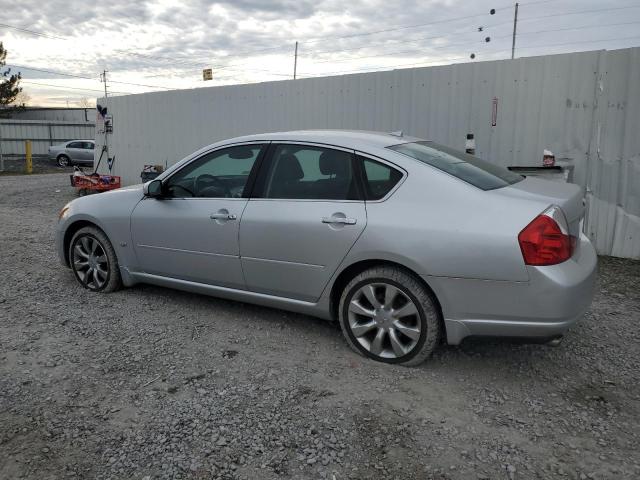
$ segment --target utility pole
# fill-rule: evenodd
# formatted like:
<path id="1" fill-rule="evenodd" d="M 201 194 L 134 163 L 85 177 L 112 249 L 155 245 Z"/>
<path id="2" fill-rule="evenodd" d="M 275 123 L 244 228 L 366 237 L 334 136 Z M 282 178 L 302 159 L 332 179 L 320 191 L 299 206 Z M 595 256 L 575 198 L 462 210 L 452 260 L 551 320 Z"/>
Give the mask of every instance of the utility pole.
<path id="1" fill-rule="evenodd" d="M 511 55 L 511 59 L 514 59 L 515 51 L 516 38 L 517 20 L 519 3 L 515 3 L 514 21 L 513 26 L 512 47 Z"/>
<path id="2" fill-rule="evenodd" d="M 294 70 L 293 77 L 294 81 L 296 78 L 297 70 L 297 66 L 298 48 L 298 41 L 296 41 L 295 44 L 294 63 Z"/>

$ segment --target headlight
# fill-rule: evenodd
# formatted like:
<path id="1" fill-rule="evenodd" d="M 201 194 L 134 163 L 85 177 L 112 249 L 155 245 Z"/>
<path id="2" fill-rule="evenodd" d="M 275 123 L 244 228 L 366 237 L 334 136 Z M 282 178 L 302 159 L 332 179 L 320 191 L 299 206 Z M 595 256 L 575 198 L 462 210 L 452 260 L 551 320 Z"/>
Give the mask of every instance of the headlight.
<path id="1" fill-rule="evenodd" d="M 58 220 L 60 221 L 66 217 L 68 213 L 70 207 L 67 203 L 60 211 L 59 214 L 59 218 Z"/>

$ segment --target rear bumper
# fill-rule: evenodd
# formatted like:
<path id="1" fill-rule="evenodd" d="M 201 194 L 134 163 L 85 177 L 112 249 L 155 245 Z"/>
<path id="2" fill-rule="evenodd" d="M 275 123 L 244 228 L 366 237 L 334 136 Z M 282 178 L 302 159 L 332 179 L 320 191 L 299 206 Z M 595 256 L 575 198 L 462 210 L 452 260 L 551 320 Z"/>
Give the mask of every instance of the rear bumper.
<path id="1" fill-rule="evenodd" d="M 594 248 L 582 233 L 575 252 L 571 259 L 558 265 L 539 267 L 528 266 L 529 282 L 510 282 L 438 277 L 425 277 L 425 281 L 432 286 L 442 306 L 448 344 L 458 344 L 467 336 L 491 336 L 524 337 L 543 339 L 561 335 L 585 313 L 593 298 L 596 277 L 597 257 Z"/>

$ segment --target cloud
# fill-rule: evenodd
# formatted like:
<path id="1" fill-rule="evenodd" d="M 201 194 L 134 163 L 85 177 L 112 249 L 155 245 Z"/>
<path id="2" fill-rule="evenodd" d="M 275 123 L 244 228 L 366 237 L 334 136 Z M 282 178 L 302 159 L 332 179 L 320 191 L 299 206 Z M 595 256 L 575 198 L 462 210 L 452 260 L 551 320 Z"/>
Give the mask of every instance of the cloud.
<path id="1" fill-rule="evenodd" d="M 0 36 L 9 50 L 9 62 L 86 76 L 93 80 L 78 81 L 87 88 L 100 89 L 98 73 L 107 68 L 112 79 L 175 88 L 192 88 L 202 86 L 201 69 L 213 66 L 215 80 L 205 85 L 285 79 L 292 72 L 294 42 L 299 41 L 298 73 L 303 76 L 386 68 L 411 64 L 449 63 L 469 60 L 470 53 L 475 53 L 477 61 L 508 57 L 510 53 L 513 7 L 496 6 L 493 0 L 466 2 L 459 0 L 422 1 L 343 0 L 197 0 L 186 2 L 178 0 L 150 0 L 138 2 L 115 0 L 105 3 L 82 0 L 21 0 L 0 0 L 0 8 L 7 23 L 68 39 L 57 40 L 1 29 Z M 517 47 L 520 55 L 528 55 L 637 45 L 640 39 L 623 39 L 635 35 L 640 24 L 640 8 L 625 8 L 631 4 L 624 2 L 604 4 L 595 0 L 564 0 L 555 2 L 525 2 L 520 8 Z M 50 81 L 55 75 L 23 70 L 24 79 Z M 151 89 L 119 84 L 117 90 L 139 92 Z M 489 15 L 489 8 L 498 8 L 495 15 Z M 492 37 L 489 43 L 483 42 L 486 36 Z"/>

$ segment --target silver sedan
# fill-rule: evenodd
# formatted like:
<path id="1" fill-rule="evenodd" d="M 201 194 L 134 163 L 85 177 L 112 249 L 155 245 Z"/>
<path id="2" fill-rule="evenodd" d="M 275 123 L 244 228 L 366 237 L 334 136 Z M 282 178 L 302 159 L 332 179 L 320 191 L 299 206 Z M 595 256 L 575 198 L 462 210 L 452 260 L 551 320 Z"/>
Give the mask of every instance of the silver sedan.
<path id="1" fill-rule="evenodd" d="M 590 242 L 579 230 L 584 211 L 582 190 L 574 185 L 523 177 L 485 161 L 430 141 L 390 134 L 346 131 L 302 131 L 247 136 L 215 143 L 182 160 L 149 183 L 74 200 L 62 209 L 56 235 L 59 256 L 83 287 L 101 293 L 142 282 L 290 310 L 338 321 L 350 346 L 362 355 L 384 362 L 415 366 L 428 357 L 441 340 L 457 345 L 467 336 L 527 337 L 539 341 L 556 341 L 587 310 L 593 295 L 597 257 Z"/>
<path id="2" fill-rule="evenodd" d="M 50 146 L 48 149 L 48 155 L 49 159 L 55 161 L 59 166 L 63 167 L 70 166 L 74 164 L 92 164 L 94 160 L 95 141 L 91 140 L 71 140 L 58 145 Z"/>

